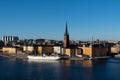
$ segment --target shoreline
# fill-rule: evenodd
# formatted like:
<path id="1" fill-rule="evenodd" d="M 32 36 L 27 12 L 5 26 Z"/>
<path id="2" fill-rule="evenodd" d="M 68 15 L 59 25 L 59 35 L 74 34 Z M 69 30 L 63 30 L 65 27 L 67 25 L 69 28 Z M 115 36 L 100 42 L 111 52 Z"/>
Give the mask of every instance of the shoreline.
<path id="1" fill-rule="evenodd" d="M 80 61 L 85 60 L 94 60 L 97 59 L 95 60 L 100 59 L 106 59 L 111 57 L 109 56 L 97 57 L 91 58 L 77 57 L 63 57 L 65 56 L 61 57 L 60 61 L 61 60 L 73 60 L 71 61 L 82 60 Z M 28 60 L 27 54 L 4 54 L 4 56 L 1 52 L 0 55 L 2 57 L 4 57 L 12 59 L 17 59 Z"/>
<path id="2" fill-rule="evenodd" d="M 17 59 L 28 60 L 27 55 L 23 54 L 11 54 L 13 55 L 9 54 L 4 54 L 0 53 L 0 56 L 3 57 L 13 59 Z"/>

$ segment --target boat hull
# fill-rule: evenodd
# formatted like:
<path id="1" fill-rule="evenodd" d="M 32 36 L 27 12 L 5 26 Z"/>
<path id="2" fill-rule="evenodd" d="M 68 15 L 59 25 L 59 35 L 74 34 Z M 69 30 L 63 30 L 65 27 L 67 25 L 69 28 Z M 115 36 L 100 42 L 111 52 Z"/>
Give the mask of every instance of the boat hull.
<path id="1" fill-rule="evenodd" d="M 116 57 L 114 58 L 120 58 L 120 54 L 118 54 L 114 56 Z"/>
<path id="2" fill-rule="evenodd" d="M 57 60 L 61 58 L 57 56 L 56 56 L 28 56 L 28 59 L 31 60 Z"/>

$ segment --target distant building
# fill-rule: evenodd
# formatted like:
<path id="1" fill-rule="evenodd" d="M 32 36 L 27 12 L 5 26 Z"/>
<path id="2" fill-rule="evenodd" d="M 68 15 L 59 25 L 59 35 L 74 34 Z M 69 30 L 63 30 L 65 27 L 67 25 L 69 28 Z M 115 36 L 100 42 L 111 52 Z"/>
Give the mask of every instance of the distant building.
<path id="1" fill-rule="evenodd" d="M 62 52 L 62 47 L 60 46 L 54 46 L 53 49 L 54 49 L 54 53 L 59 54 L 63 53 Z"/>
<path id="2" fill-rule="evenodd" d="M 75 55 L 75 49 L 70 48 L 66 48 L 65 50 L 65 54 L 69 56 L 74 57 Z"/>
<path id="3" fill-rule="evenodd" d="M 3 54 L 16 54 L 17 53 L 17 49 L 14 47 L 3 47 L 2 50 Z"/>
<path id="4" fill-rule="evenodd" d="M 21 48 L 17 47 L 3 47 L 2 49 L 2 53 L 5 54 L 23 54 L 23 50 Z"/>
<path id="5" fill-rule="evenodd" d="M 33 54 L 34 50 L 34 46 L 23 46 L 23 51 L 27 53 L 28 54 Z"/>
<path id="6" fill-rule="evenodd" d="M 83 55 L 85 55 L 91 57 L 100 57 L 107 56 L 108 50 L 109 49 L 101 44 L 96 44 L 92 45 L 90 44 L 89 46 L 87 45 L 88 46 L 84 45 L 83 47 L 79 47 L 83 50 Z"/>
<path id="7" fill-rule="evenodd" d="M 75 51 L 75 56 L 82 57 L 83 53 L 83 50 L 80 48 L 76 48 Z"/>
<path id="8" fill-rule="evenodd" d="M 2 39 L 2 41 L 6 43 L 7 42 L 12 41 L 16 41 L 20 39 L 16 36 L 3 36 Z"/>
<path id="9" fill-rule="evenodd" d="M 49 45 L 40 45 L 42 46 L 38 46 L 37 50 L 38 48 L 37 53 L 37 54 L 42 55 L 42 54 L 51 55 L 54 51 L 53 50 L 53 46 Z"/>

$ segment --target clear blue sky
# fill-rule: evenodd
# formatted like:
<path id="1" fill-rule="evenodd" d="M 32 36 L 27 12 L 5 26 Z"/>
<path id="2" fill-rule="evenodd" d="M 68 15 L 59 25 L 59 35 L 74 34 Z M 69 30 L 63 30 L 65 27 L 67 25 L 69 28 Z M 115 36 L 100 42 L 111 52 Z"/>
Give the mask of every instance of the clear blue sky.
<path id="1" fill-rule="evenodd" d="M 67 20 L 69 31 L 71 41 L 72 40 L 91 40 L 92 36 L 95 39 L 99 38 L 101 40 L 120 40 L 120 0 L 0 0 L 0 37 L 4 36 L 5 35 L 13 35 L 18 36 L 23 39 L 24 38 L 43 38 L 50 39 L 63 40 L 63 37 L 65 29 L 65 24 Z"/>

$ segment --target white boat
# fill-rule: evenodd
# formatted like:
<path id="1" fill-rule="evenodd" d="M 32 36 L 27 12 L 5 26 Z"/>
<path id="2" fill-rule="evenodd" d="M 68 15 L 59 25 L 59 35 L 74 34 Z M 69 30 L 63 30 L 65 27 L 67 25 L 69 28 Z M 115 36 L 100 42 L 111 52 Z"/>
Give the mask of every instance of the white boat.
<path id="1" fill-rule="evenodd" d="M 61 58 L 58 56 L 35 56 L 31 55 L 33 56 L 29 55 L 27 56 L 29 60 L 57 60 Z"/>
<path id="2" fill-rule="evenodd" d="M 120 58 L 120 54 L 118 54 L 114 56 L 116 57 L 114 58 Z"/>

